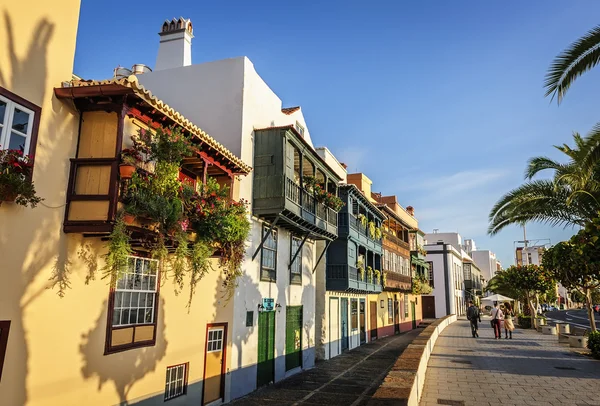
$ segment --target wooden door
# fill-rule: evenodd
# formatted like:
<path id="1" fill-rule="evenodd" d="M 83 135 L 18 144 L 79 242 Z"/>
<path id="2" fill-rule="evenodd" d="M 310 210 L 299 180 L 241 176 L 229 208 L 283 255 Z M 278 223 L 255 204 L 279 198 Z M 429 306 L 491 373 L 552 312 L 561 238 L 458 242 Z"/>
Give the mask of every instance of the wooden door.
<path id="1" fill-rule="evenodd" d="M 286 306 L 286 356 L 285 360 L 286 366 L 286 371 L 302 366 L 302 318 L 303 306 Z"/>
<path id="2" fill-rule="evenodd" d="M 370 334 L 371 340 L 376 340 L 378 336 L 377 333 L 377 302 L 375 301 L 371 301 L 370 304 L 370 316 L 369 314 L 370 322 Z"/>
<path id="3" fill-rule="evenodd" d="M 207 404 L 223 398 L 225 363 L 225 354 L 226 342 L 227 324 L 219 324 L 217 325 L 208 325 L 207 330 L 205 356 L 205 362 L 203 396 L 203 404 Z"/>
<path id="4" fill-rule="evenodd" d="M 396 299 L 394 302 L 394 330 L 395 334 L 399 334 L 400 332 L 400 312 L 399 303 Z"/>
<path id="5" fill-rule="evenodd" d="M 416 329 L 417 326 L 416 321 L 416 315 L 415 302 L 413 301 L 411 301 L 411 310 L 412 328 L 415 329 Z"/>
<path id="6" fill-rule="evenodd" d="M 348 350 L 349 346 L 348 327 L 348 298 L 342 298 L 340 302 L 341 314 L 341 350 L 343 351 Z"/>
<path id="7" fill-rule="evenodd" d="M 435 296 L 423 296 L 421 297 L 422 305 L 422 314 L 424 319 L 432 319 L 436 318 L 435 307 Z"/>
<path id="8" fill-rule="evenodd" d="M 340 317 L 339 298 L 330 298 L 329 313 L 329 357 L 333 357 L 339 355 L 340 351 Z"/>
<path id="9" fill-rule="evenodd" d="M 275 311 L 263 312 L 259 313 L 258 322 L 258 354 L 257 377 L 257 388 L 268 384 L 274 381 L 274 373 L 275 319 Z"/>
<path id="10" fill-rule="evenodd" d="M 365 299 L 360 299 L 359 304 L 359 318 L 360 340 L 360 344 L 362 344 L 366 343 L 366 326 L 365 305 Z"/>

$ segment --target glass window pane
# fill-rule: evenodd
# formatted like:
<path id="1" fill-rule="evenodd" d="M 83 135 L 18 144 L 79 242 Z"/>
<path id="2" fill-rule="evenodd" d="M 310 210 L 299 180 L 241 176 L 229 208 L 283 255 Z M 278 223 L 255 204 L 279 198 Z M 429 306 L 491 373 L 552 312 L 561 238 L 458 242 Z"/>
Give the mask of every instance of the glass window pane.
<path id="1" fill-rule="evenodd" d="M 131 307 L 139 307 L 139 293 L 135 292 L 131 293 Z"/>
<path id="2" fill-rule="evenodd" d="M 151 276 L 149 279 L 149 289 L 155 291 L 156 291 L 156 276 Z"/>
<path id="3" fill-rule="evenodd" d="M 114 296 L 114 306 L 112 307 L 116 308 L 121 307 L 122 296 L 122 292 L 116 292 Z"/>
<path id="4" fill-rule="evenodd" d="M 153 321 L 152 316 L 153 310 L 151 309 L 146 309 L 145 318 L 145 323 L 152 323 Z"/>
<path id="5" fill-rule="evenodd" d="M 145 317 L 146 309 L 138 309 L 137 322 L 140 324 L 145 323 Z"/>
<path id="6" fill-rule="evenodd" d="M 11 134 L 8 145 L 8 149 L 20 150 L 25 151 L 25 147 L 26 137 L 21 136 L 14 132 L 11 132 Z"/>
<path id="7" fill-rule="evenodd" d="M 124 289 L 126 284 L 126 275 L 125 275 L 119 279 L 117 283 L 117 289 Z"/>
<path id="8" fill-rule="evenodd" d="M 134 309 L 132 309 L 129 314 L 129 324 L 136 324 L 137 322 L 137 311 Z"/>
<path id="9" fill-rule="evenodd" d="M 124 325 L 129 324 L 129 310 L 127 309 L 123 309 L 121 312 L 121 322 L 120 324 Z"/>
<path id="10" fill-rule="evenodd" d="M 131 307 L 131 292 L 123 292 L 122 308 L 123 307 Z"/>
<path id="11" fill-rule="evenodd" d="M 182 379 L 183 377 L 183 367 L 178 367 L 178 372 L 177 377 L 178 379 Z"/>
<path id="12" fill-rule="evenodd" d="M 121 310 L 119 309 L 115 310 L 114 310 L 112 323 L 113 327 L 114 325 L 118 325 L 120 324 L 121 314 Z"/>
<path id="13" fill-rule="evenodd" d="M 15 108 L 12 123 L 12 128 L 22 133 L 27 134 L 29 125 L 29 113 L 24 112 L 17 108 Z"/>
<path id="14" fill-rule="evenodd" d="M 4 123 L 5 116 L 6 110 L 7 105 L 6 102 L 0 100 L 0 125 Z"/>
<path id="15" fill-rule="evenodd" d="M 133 288 L 131 289 L 137 290 L 141 290 L 142 282 L 142 276 L 139 276 L 141 275 L 137 273 L 134 275 Z"/>

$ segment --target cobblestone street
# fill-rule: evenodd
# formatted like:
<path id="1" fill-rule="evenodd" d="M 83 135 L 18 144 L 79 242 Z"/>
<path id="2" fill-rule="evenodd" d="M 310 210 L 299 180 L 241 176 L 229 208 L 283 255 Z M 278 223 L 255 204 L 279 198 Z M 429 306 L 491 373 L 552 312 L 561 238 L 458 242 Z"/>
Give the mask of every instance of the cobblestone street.
<path id="1" fill-rule="evenodd" d="M 560 406 L 600 405 L 600 362 L 583 355 L 563 344 L 559 345 L 556 336 L 544 335 L 531 330 L 516 329 L 513 333 L 513 340 L 495 340 L 489 321 L 486 317 L 480 325 L 480 339 L 472 338 L 468 321 L 460 320 L 447 327 L 438 339 L 428 365 L 424 391 L 420 406 L 441 405 L 469 406 L 508 405 L 545 405 Z"/>
<path id="2" fill-rule="evenodd" d="M 236 406 L 247 405 L 346 405 L 351 406 L 366 405 L 397 358 L 402 352 L 423 329 L 418 329 L 396 336 L 387 337 L 359 347 L 326 361 L 319 362 L 315 368 L 296 375 L 272 385 L 263 388 L 251 394 L 231 403 Z"/>

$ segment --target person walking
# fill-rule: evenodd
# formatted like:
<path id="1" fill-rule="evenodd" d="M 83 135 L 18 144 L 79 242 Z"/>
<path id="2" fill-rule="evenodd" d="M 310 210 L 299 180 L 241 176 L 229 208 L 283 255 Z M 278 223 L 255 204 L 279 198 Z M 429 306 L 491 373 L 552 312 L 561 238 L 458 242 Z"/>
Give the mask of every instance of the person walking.
<path id="1" fill-rule="evenodd" d="M 478 332 L 478 322 L 481 322 L 480 312 L 478 308 L 474 305 L 472 301 L 469 301 L 469 306 L 467 310 L 467 318 L 470 322 L 472 334 L 474 338 L 479 337 Z"/>
<path id="2" fill-rule="evenodd" d="M 514 325 L 513 321 L 515 314 L 510 303 L 509 302 L 505 302 L 504 307 L 505 308 L 504 313 L 504 321 L 505 339 L 509 339 L 509 335 L 510 335 L 510 339 L 512 339 L 512 333 L 514 330 Z"/>
<path id="3" fill-rule="evenodd" d="M 498 302 L 494 302 L 494 308 L 492 308 L 491 313 L 491 324 L 494 330 L 495 338 L 496 339 L 500 339 L 501 337 L 501 331 L 500 324 L 504 316 L 502 311 L 499 307 Z"/>

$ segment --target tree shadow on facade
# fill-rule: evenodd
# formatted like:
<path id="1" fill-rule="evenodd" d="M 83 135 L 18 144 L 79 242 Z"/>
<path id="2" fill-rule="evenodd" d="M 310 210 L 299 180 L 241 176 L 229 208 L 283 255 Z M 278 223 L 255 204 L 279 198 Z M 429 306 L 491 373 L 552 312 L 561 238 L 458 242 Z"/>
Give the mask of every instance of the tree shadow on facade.
<path id="1" fill-rule="evenodd" d="M 22 405 L 28 403 L 27 382 L 30 361 L 29 356 L 30 352 L 24 320 L 31 304 L 43 294 L 49 283 L 37 283 L 35 290 L 30 289 L 43 270 L 56 255 L 56 242 L 65 239 L 64 235 L 59 235 L 62 216 L 64 209 L 54 210 L 48 216 L 48 210 L 42 207 L 33 210 L 19 206 L 6 204 L 1 207 L 3 217 L 0 228 L 0 247 L 6 247 L 0 253 L 3 258 L 3 283 L 0 287 L 0 319 L 5 314 L 11 318 L 11 324 L 6 362 L 10 365 L 10 369 L 4 367 L 2 384 L 6 385 L 6 390 L 0 385 L 2 401 L 8 404 Z M 38 21 L 32 33 L 27 51 L 22 58 L 18 55 L 14 32 L 14 24 L 7 10 L 3 10 L 3 27 L 6 43 L 1 45 L 6 47 L 9 56 L 10 66 L 0 67 L 0 86 L 19 94 L 25 89 L 33 89 L 38 96 L 34 103 L 41 104 L 44 100 L 48 88 L 47 79 L 47 50 L 53 36 L 55 24 L 44 18 Z M 67 122 L 47 117 L 60 117 L 61 103 L 54 99 L 53 108 L 42 111 L 46 119 L 44 123 L 52 123 L 52 129 L 48 126 L 40 127 L 39 140 L 43 140 L 44 156 L 52 156 L 57 149 L 59 140 L 47 138 L 46 133 L 55 131 L 58 135 L 66 128 Z M 34 176 L 48 172 L 50 159 L 37 159 L 34 168 Z M 20 245 L 10 243 L 10 251 L 6 248 L 13 237 L 27 243 Z M 24 213 L 27 217 L 27 221 L 22 221 Z"/>
<path id="2" fill-rule="evenodd" d="M 86 379 L 97 378 L 99 392 L 105 383 L 112 382 L 115 390 L 119 397 L 120 405 L 128 405 L 128 395 L 134 384 L 156 369 L 158 363 L 166 354 L 168 343 L 165 336 L 165 327 L 164 298 L 159 300 L 156 336 L 156 345 L 129 350 L 103 356 L 107 330 L 106 324 L 108 307 L 106 299 L 102 305 L 100 314 L 95 323 L 94 327 L 81 336 L 82 342 L 79 349 L 83 360 L 81 371 L 82 376 Z"/>

